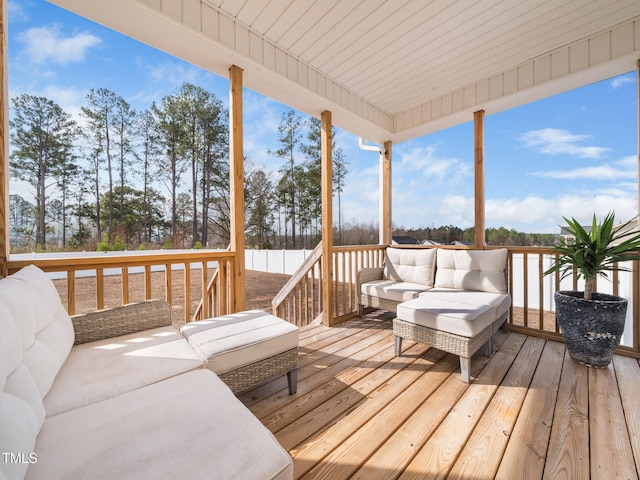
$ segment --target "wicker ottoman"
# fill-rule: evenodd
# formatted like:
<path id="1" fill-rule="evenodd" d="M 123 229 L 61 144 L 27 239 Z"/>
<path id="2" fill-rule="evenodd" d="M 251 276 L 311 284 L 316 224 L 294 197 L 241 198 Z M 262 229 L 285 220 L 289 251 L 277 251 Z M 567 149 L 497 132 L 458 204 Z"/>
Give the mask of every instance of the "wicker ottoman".
<path id="1" fill-rule="evenodd" d="M 400 356 L 403 338 L 429 345 L 433 347 L 460 356 L 461 379 L 467 384 L 470 380 L 470 360 L 473 354 L 482 347 L 486 347 L 485 354 L 490 357 L 493 353 L 492 342 L 492 336 L 506 319 L 506 314 L 497 316 L 496 307 L 488 304 L 466 304 L 434 298 L 423 295 L 414 300 L 400 303 L 397 308 L 397 317 L 393 321 L 393 328 L 395 339 L 396 355 Z"/>
<path id="2" fill-rule="evenodd" d="M 251 310 L 189 323 L 180 328 L 182 333 L 194 349 L 205 359 L 207 367 L 215 373 L 237 394 L 283 375 L 287 373 L 289 393 L 293 395 L 297 390 L 297 365 L 299 332 L 297 327 L 275 316 L 259 310 Z"/>

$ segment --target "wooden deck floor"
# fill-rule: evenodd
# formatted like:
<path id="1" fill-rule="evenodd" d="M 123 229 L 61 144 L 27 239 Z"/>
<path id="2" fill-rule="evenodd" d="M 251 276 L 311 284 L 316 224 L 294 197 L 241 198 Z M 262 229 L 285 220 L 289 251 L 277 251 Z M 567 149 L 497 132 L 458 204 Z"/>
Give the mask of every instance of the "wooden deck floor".
<path id="1" fill-rule="evenodd" d="M 298 394 L 288 396 L 285 377 L 245 393 L 240 397 L 293 456 L 295 478 L 429 479 L 444 478 L 475 480 L 497 478 L 509 480 L 549 478 L 568 479 L 637 479 L 640 468 L 640 367 L 637 360 L 618 356 L 608 369 L 593 370 L 575 363 L 566 355 L 563 344 L 513 333 L 499 332 L 495 338 L 499 348 L 490 360 L 478 354 L 472 361 L 473 382 L 467 386 L 460 379 L 458 358 L 419 344 L 406 343 L 403 357 L 394 357 L 390 314 L 376 312 L 333 328 L 312 325 L 301 329 Z"/>

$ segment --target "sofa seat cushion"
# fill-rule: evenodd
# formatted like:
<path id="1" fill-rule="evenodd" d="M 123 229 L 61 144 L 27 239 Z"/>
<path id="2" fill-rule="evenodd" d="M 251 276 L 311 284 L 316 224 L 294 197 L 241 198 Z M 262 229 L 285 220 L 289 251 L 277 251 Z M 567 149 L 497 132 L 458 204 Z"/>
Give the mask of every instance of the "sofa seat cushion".
<path id="1" fill-rule="evenodd" d="M 509 294 L 505 294 L 476 291 L 472 291 L 443 288 L 435 288 L 422 293 L 418 297 L 430 298 L 447 301 L 455 302 L 472 305 L 488 305 L 496 309 L 496 319 L 506 314 L 511 304 L 511 298 Z"/>
<path id="2" fill-rule="evenodd" d="M 433 286 L 436 261 L 436 249 L 408 249 L 387 247 L 383 275 L 384 278 L 400 282 L 408 282 L 418 284 L 428 288 Z"/>
<path id="3" fill-rule="evenodd" d="M 374 297 L 398 302 L 402 302 L 416 298 L 418 294 L 428 289 L 425 285 L 407 282 L 402 282 L 382 279 L 369 282 L 362 284 L 361 289 L 361 293 Z"/>
<path id="4" fill-rule="evenodd" d="M 44 399 L 44 404 L 48 417 L 104 400 L 190 370 L 203 367 L 204 363 L 199 355 L 191 348 L 179 331 L 172 326 L 168 326 L 74 346 L 67 360 L 63 365 L 50 391 Z"/>
<path id="5" fill-rule="evenodd" d="M 292 478 L 293 470 L 291 458 L 270 433 L 215 374 L 204 368 L 182 374 L 130 392 L 47 419 L 38 437 L 35 448 L 38 461 L 27 469 L 26 479 L 157 479 L 164 478 L 187 479 L 269 479 Z"/>
<path id="6" fill-rule="evenodd" d="M 189 323 L 181 327 L 181 331 L 195 350 L 197 350 L 207 362 L 207 367 L 218 374 L 222 374 L 298 347 L 299 335 L 299 329 L 294 325 L 266 312 L 259 310 L 251 310 Z"/>
<path id="7" fill-rule="evenodd" d="M 471 338 L 496 321 L 496 309 L 488 305 L 476 305 L 466 304 L 455 301 L 449 301 L 423 296 L 410 301 L 399 304 L 397 308 L 397 318 L 404 321 L 409 322 L 429 328 Z"/>

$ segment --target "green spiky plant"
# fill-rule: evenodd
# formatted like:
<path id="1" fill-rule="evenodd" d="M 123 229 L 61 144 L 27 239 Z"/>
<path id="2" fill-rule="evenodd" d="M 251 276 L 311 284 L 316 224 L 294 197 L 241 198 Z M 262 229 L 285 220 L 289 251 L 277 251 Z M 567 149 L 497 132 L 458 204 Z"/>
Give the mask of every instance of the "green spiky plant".
<path id="1" fill-rule="evenodd" d="M 563 217 L 567 225 L 563 229 L 575 237 L 575 243 L 567 243 L 564 238 L 560 239 L 560 244 L 556 246 L 554 252 L 559 254 L 551 268 L 544 272 L 544 276 L 559 271 L 562 279 L 572 274 L 575 268 L 579 280 L 583 277 L 585 281 L 584 300 L 591 300 L 595 289 L 596 280 L 598 276 L 607 278 L 607 272 L 614 271 L 629 271 L 618 263 L 637 259 L 640 251 L 640 232 L 626 229 L 635 219 L 630 220 L 619 227 L 614 229 L 615 216 L 614 212 L 608 212 L 601 224 L 597 222 L 596 215 L 593 216 L 591 232 L 587 232 L 576 219 Z"/>

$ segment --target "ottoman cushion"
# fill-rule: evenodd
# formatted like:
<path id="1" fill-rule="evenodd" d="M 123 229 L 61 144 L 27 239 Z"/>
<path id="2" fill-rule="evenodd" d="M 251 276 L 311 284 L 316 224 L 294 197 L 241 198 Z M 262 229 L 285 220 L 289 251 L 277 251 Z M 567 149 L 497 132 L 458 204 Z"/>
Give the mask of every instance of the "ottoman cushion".
<path id="1" fill-rule="evenodd" d="M 496 319 L 506 314 L 511 304 L 511 298 L 509 294 L 505 294 L 477 291 L 473 291 L 445 288 L 434 288 L 425 293 L 421 293 L 419 297 L 429 298 L 454 302 L 472 305 L 488 305 L 495 308 L 496 314 Z"/>
<path id="2" fill-rule="evenodd" d="M 222 374 L 298 347 L 299 334 L 298 327 L 275 316 L 259 310 L 251 310 L 186 324 L 181 328 L 181 332 L 193 347 L 206 359 L 208 368 L 218 374 Z"/>
<path id="3" fill-rule="evenodd" d="M 496 321 L 496 309 L 488 305 L 472 305 L 433 298 L 419 297 L 419 298 L 399 304 L 397 308 L 397 318 L 404 321 L 409 322 L 429 328 L 471 338 Z"/>

